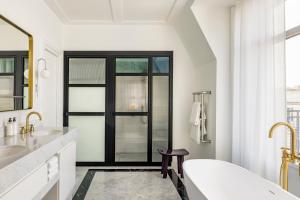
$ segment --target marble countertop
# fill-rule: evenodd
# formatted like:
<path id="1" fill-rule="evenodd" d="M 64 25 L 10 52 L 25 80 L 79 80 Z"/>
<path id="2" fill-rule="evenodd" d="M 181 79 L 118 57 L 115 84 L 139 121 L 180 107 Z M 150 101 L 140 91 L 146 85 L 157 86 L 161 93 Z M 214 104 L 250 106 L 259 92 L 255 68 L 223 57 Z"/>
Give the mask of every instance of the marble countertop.
<path id="1" fill-rule="evenodd" d="M 21 180 L 35 169 L 44 163 L 59 151 L 71 141 L 77 138 L 77 129 L 73 128 L 66 127 L 62 128 L 42 128 L 36 131 L 45 131 L 50 130 L 56 132 L 48 135 L 34 135 L 26 134 L 25 136 L 21 135 L 0 138 L 0 148 L 7 146 L 14 145 L 25 147 L 24 150 L 17 153 L 12 156 L 4 157 L 0 157 L 0 196 L 8 191 L 13 187 Z"/>

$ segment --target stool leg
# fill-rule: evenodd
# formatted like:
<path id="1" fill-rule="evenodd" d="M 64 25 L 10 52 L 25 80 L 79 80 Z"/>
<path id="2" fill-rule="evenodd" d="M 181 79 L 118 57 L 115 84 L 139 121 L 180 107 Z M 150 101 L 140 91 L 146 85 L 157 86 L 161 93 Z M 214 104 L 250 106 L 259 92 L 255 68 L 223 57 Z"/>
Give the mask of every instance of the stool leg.
<path id="1" fill-rule="evenodd" d="M 167 177 L 168 168 L 169 156 L 165 156 L 165 158 L 163 170 L 163 178 L 167 178 Z"/>
<path id="2" fill-rule="evenodd" d="M 181 174 L 180 166 L 181 160 L 180 156 L 177 156 L 177 169 L 178 167 L 177 171 L 178 169 L 178 174 Z"/>
<path id="3" fill-rule="evenodd" d="M 162 155 L 162 161 L 161 170 L 161 174 L 163 174 L 164 169 L 165 157 L 167 156 Z"/>
<path id="4" fill-rule="evenodd" d="M 180 156 L 180 165 L 179 163 L 180 167 L 180 170 L 181 178 L 184 178 L 183 169 L 182 165 L 184 161 L 184 156 Z"/>

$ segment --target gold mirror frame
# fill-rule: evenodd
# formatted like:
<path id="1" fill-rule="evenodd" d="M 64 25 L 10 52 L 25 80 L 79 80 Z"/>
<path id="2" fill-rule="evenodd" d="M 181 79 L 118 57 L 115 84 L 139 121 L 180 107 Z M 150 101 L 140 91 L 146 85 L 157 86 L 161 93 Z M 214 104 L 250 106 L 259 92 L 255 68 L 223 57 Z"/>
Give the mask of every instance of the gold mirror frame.
<path id="1" fill-rule="evenodd" d="M 23 29 L 8 19 L 2 15 L 0 13 L 0 18 L 17 29 L 23 33 L 28 36 L 28 43 L 29 41 L 28 50 L 28 71 L 29 69 L 28 78 L 28 108 L 22 110 L 32 109 L 33 107 L 33 38 L 31 34 L 27 32 Z M 7 112 L 5 111 L 0 111 L 3 112 Z M 13 111 L 15 110 L 10 110 Z"/>

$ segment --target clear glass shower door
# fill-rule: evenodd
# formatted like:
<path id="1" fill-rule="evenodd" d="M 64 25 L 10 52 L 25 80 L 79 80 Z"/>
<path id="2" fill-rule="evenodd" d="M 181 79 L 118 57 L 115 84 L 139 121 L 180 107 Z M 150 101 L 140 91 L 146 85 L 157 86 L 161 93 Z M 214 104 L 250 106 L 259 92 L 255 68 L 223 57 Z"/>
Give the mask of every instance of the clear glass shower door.
<path id="1" fill-rule="evenodd" d="M 152 64 L 152 124 L 152 162 L 161 162 L 161 156 L 156 149 L 163 148 L 169 148 L 169 126 L 170 121 L 169 117 L 170 113 L 170 107 L 169 103 L 170 99 L 170 89 L 169 84 L 170 80 L 169 73 L 169 64 L 170 62 L 169 57 L 153 57 Z"/>

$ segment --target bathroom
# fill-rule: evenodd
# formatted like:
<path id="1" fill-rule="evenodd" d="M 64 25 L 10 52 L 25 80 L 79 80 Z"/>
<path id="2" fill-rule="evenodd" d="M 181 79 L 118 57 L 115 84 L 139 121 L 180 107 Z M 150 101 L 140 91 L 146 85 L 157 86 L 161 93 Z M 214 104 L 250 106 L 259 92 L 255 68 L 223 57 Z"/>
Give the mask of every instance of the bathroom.
<path id="1" fill-rule="evenodd" d="M 298 172 L 300 138 L 299 133 L 300 127 L 298 107 L 300 102 L 297 71 L 297 39 L 300 32 L 300 16 L 297 11 L 300 7 L 297 0 L 87 0 L 0 0 L 0 178 L 0 199 L 48 199 L 53 200 L 78 199 L 223 199 L 300 199 L 300 179 Z M 271 126 L 278 122 L 289 122 L 279 124 L 269 133 Z M 277 126 L 289 126 L 291 131 Z M 240 192 L 234 191 L 235 187 L 240 187 Z M 232 180 L 231 185 L 227 184 L 228 179 Z"/>

